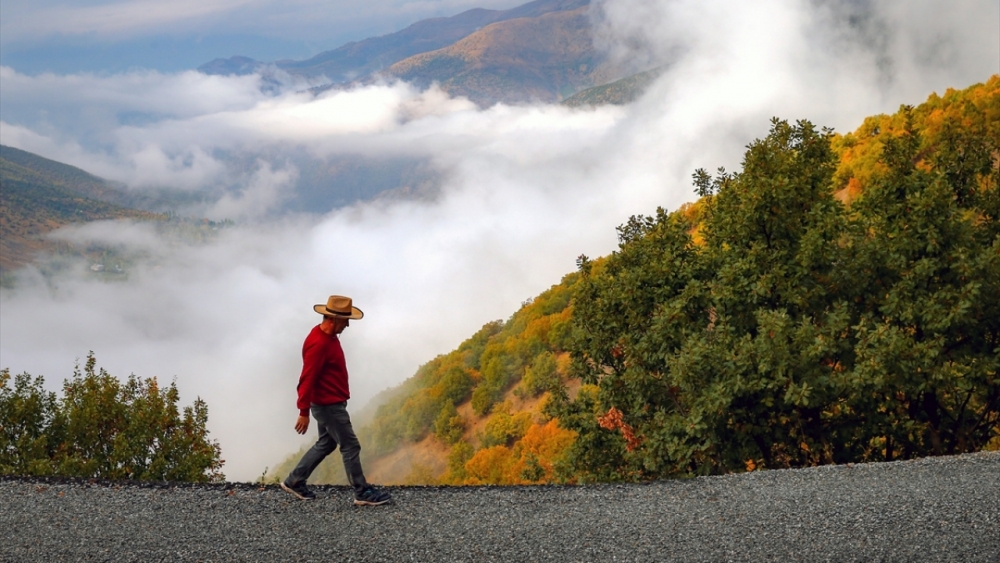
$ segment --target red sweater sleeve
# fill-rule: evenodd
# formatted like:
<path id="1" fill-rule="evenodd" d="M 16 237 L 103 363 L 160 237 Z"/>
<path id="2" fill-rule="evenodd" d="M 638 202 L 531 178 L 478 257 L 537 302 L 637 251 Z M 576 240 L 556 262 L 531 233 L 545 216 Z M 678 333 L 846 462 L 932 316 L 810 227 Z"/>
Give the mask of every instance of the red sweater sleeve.
<path id="1" fill-rule="evenodd" d="M 303 346 L 303 366 L 297 390 L 298 394 L 297 406 L 301 416 L 308 416 L 310 407 L 312 403 L 317 380 L 326 360 L 326 349 L 321 339 L 315 334 L 319 330 L 317 326 L 306 339 Z"/>

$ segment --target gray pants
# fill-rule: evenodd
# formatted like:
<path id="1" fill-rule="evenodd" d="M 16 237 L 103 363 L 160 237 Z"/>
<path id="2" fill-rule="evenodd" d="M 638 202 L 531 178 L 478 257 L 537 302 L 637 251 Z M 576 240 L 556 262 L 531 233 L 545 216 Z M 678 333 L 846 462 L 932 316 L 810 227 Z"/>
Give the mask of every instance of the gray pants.
<path id="1" fill-rule="evenodd" d="M 287 485 L 293 486 L 304 483 L 319 464 L 340 445 L 340 447 L 347 478 L 356 493 L 360 493 L 368 486 L 360 461 L 361 446 L 353 430 L 349 415 L 346 409 L 347 402 L 324 406 L 313 405 L 310 410 L 318 425 L 319 439 L 303 457 L 285 481 Z"/>

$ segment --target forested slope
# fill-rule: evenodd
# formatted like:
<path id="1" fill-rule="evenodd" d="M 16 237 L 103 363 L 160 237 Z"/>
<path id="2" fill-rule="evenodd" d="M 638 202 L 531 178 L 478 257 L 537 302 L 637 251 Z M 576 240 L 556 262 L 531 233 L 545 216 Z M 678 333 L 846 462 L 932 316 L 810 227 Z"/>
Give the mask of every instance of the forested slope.
<path id="1" fill-rule="evenodd" d="M 314 77 L 323 75 L 336 83 L 350 81 L 357 77 L 381 71 L 400 61 L 415 55 L 445 48 L 490 24 L 520 18 L 535 18 L 551 12 L 577 9 L 588 4 L 588 0 L 536 0 L 508 10 L 471 9 L 451 17 L 433 18 L 419 21 L 398 32 L 349 43 L 331 51 L 325 51 L 305 61 L 277 61 L 276 66 L 292 74 Z M 220 59 L 201 68 L 212 71 L 212 65 L 221 66 L 228 62 Z"/>
<path id="2" fill-rule="evenodd" d="M 537 17 L 512 19 L 488 25 L 447 47 L 413 56 L 398 62 L 386 69 L 385 74 L 425 87 L 434 82 L 439 83 L 442 89 L 454 96 L 464 96 L 481 105 L 490 105 L 498 101 L 506 103 L 521 103 L 533 100 L 556 101 L 581 89 L 621 76 L 620 71 L 608 66 L 594 47 L 588 10 L 585 6 L 572 10 L 550 12 Z"/>
<path id="3" fill-rule="evenodd" d="M 985 83 L 931 97 L 922 105 L 868 118 L 854 133 L 834 134 L 806 122 L 773 121 L 769 136 L 749 144 L 740 173 L 693 174 L 700 200 L 675 211 L 635 217 L 619 228 L 620 249 L 604 259 L 580 259 L 578 269 L 504 321 L 490 322 L 453 352 L 433 359 L 402 385 L 386 393 L 372 422 L 361 431 L 368 469 L 384 481 L 497 484 L 636 480 L 950 454 L 1000 448 L 1000 91 L 1000 76 Z M 339 459 L 332 459 L 316 475 L 320 482 L 340 479 Z M 274 473 L 282 477 L 291 458 Z"/>
<path id="4" fill-rule="evenodd" d="M 665 67 L 660 67 L 625 77 L 610 83 L 590 87 L 575 93 L 562 101 L 562 104 L 571 107 L 611 105 L 626 105 L 638 99 L 646 90 L 662 73 Z"/>
<path id="5" fill-rule="evenodd" d="M 0 270 L 9 270 L 28 263 L 34 253 L 52 248 L 52 244 L 42 238 L 44 234 L 69 223 L 108 219 L 126 218 L 147 220 L 165 218 L 161 215 L 129 208 L 118 204 L 126 196 L 106 181 L 77 168 L 10 147 L 3 146 L 0 150 Z"/>

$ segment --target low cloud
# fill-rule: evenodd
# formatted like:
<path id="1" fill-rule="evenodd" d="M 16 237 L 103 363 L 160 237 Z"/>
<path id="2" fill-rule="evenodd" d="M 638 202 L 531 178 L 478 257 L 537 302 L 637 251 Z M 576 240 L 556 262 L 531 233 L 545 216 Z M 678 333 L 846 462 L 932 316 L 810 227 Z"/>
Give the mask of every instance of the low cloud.
<path id="1" fill-rule="evenodd" d="M 257 168 L 246 182 L 242 190 L 234 194 L 225 194 L 207 210 L 206 215 L 208 219 L 234 219 L 238 221 L 245 221 L 264 216 L 269 210 L 274 208 L 289 191 L 287 187 L 293 184 L 298 174 L 294 166 L 287 164 L 284 169 L 273 170 L 270 163 L 260 160 Z"/>
<path id="2" fill-rule="evenodd" d="M 606 47 L 671 64 L 645 97 L 630 106 L 575 110 L 552 105 L 480 108 L 435 89 L 419 91 L 406 84 L 386 84 L 314 97 L 292 91 L 275 96 L 261 95 L 256 77 L 208 79 L 190 75 L 22 76 L 4 68 L 1 140 L 133 185 L 162 185 L 208 192 L 227 184 L 207 213 L 241 220 L 203 244 L 185 244 L 142 224 L 101 223 L 65 229 L 56 236 L 132 248 L 142 255 L 124 282 L 104 283 L 73 274 L 49 279 L 28 268 L 16 290 L 0 292 L 0 365 L 46 375 L 56 385 L 90 349 L 114 375 L 176 377 L 186 402 L 198 394 L 209 402 L 213 436 L 221 440 L 229 478 L 251 479 L 302 443 L 291 429 L 302 339 L 319 318 L 310 309 L 332 293 L 351 295 L 367 315 L 344 333 L 355 406 L 413 374 L 418 365 L 450 350 L 489 320 L 508 317 L 521 304 L 572 271 L 578 254 L 603 255 L 616 248 L 615 227 L 634 213 L 650 213 L 659 205 L 672 209 L 693 198 L 689 175 L 696 167 L 737 169 L 745 144 L 766 134 L 769 117 L 805 118 L 843 130 L 855 128 L 864 116 L 922 101 L 929 93 L 984 80 L 1000 66 L 997 30 L 980 25 L 982 5 L 934 5 L 949 16 L 935 19 L 884 4 L 774 1 L 764 6 L 722 2 L 659 2 L 630 13 L 629 2 L 600 4 L 599 22 Z M 290 195 L 299 171 L 282 155 L 294 148 L 321 160 L 346 155 L 424 159 L 437 173 L 435 189 L 426 198 L 382 198 L 327 212 L 275 216 L 271 211 Z M 951 66 L 909 44 L 933 36 L 962 62 Z M 246 171 L 232 167 L 232 155 L 254 155 Z M 67 92 L 67 84 L 79 84 L 81 101 Z M 884 39 L 872 40 L 872 29 L 885 29 Z M 850 10 L 866 13 L 863 26 Z"/>

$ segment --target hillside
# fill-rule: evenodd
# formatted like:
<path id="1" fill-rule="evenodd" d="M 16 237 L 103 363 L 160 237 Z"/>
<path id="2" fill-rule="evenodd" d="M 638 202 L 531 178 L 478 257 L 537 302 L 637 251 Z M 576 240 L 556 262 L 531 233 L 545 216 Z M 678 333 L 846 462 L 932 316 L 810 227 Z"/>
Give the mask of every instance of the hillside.
<path id="1" fill-rule="evenodd" d="M 663 71 L 662 67 L 632 75 L 609 83 L 584 89 L 563 100 L 562 104 L 570 107 L 597 106 L 609 104 L 614 105 L 626 105 L 638 99 Z"/>
<path id="2" fill-rule="evenodd" d="M 518 18 L 534 18 L 550 12 L 578 9 L 588 4 L 590 0 L 536 0 L 508 10 L 471 9 L 451 17 L 433 18 L 417 22 L 400 31 L 347 44 L 302 61 L 284 60 L 273 63 L 276 67 L 292 74 L 311 78 L 324 77 L 335 84 L 349 82 L 367 75 L 385 70 L 392 65 L 411 56 L 444 48 L 490 24 Z M 235 56 L 228 59 L 216 59 L 199 67 L 199 71 L 208 74 L 247 74 L 261 68 L 265 64 L 243 56 Z"/>
<path id="3" fill-rule="evenodd" d="M 128 196 L 108 182 L 77 168 L 3 145 L 0 149 L 0 270 L 8 271 L 27 264 L 35 253 L 55 248 L 54 244 L 44 239 L 45 234 L 67 224 L 106 219 L 123 219 L 149 220 L 164 219 L 162 215 L 125 207 L 113 202 L 126 200 Z"/>
<path id="4" fill-rule="evenodd" d="M 587 7 L 581 7 L 574 10 L 554 12 L 531 18 L 519 18 L 489 25 L 448 47 L 408 58 L 389 67 L 384 74 L 412 82 L 423 87 L 435 81 L 446 91 L 455 96 L 466 96 L 477 103 L 485 105 L 497 100 L 512 103 L 536 100 L 554 101 L 599 82 L 611 72 L 602 66 L 600 56 L 593 46 Z"/>
<path id="5" fill-rule="evenodd" d="M 291 74 L 312 78 L 324 78 L 332 82 L 311 89 L 313 93 L 394 78 L 406 80 L 424 88 L 435 82 L 452 95 L 468 97 L 480 105 L 537 101 L 558 101 L 583 89 L 617 80 L 627 73 L 627 69 L 608 64 L 593 46 L 588 0 L 539 0 L 505 11 L 475 9 L 447 18 L 435 18 L 418 22 L 399 32 L 348 44 L 304 61 L 277 61 L 274 66 Z M 236 55 L 229 59 L 216 59 L 198 68 L 208 74 L 245 74 L 259 71 L 267 73 L 267 64 Z M 650 78 L 642 74 L 622 83 L 608 86 L 602 94 L 590 94 L 586 103 L 595 103 L 601 98 L 625 100 L 629 95 L 624 91 L 641 89 Z"/>
<path id="6" fill-rule="evenodd" d="M 490 322 L 456 349 L 422 366 L 412 378 L 374 400 L 378 411 L 360 432 L 367 470 L 386 483 L 510 484 L 651 479 L 773 468 L 898 459 L 1000 448 L 1000 134 L 1000 75 L 985 83 L 930 96 L 923 105 L 869 118 L 852 134 L 824 134 L 807 123 L 774 122 L 770 136 L 749 145 L 743 172 L 712 178 L 701 170 L 694 176 L 701 200 L 670 213 L 636 217 L 618 229 L 622 247 L 608 258 L 580 260 L 580 268 L 503 321 Z M 314 475 L 316 483 L 343 480 L 339 459 L 330 459 Z M 295 455 L 270 474 L 283 477 Z"/>
<path id="7" fill-rule="evenodd" d="M 506 322 L 494 321 L 485 326 L 453 352 L 433 359 L 418 370 L 417 374 L 398 387 L 384 392 L 372 402 L 378 407 L 368 407 L 354 416 L 363 447 L 362 458 L 370 475 L 384 483 L 521 483 L 521 478 L 502 479 L 488 473 L 495 468 L 486 463 L 469 472 L 464 468 L 477 450 L 514 445 L 527 435 L 533 450 L 517 456 L 516 465 L 527 464 L 540 473 L 534 481 L 553 480 L 553 460 L 561 456 L 572 437 L 552 423 L 544 412 L 548 388 L 558 385 L 575 394 L 580 382 L 568 380 L 569 299 L 577 274 L 570 274 L 560 283 L 531 301 Z M 343 469 L 334 455 L 323 462 L 313 475 L 313 482 L 344 483 Z M 271 469 L 270 478 L 286 475 L 301 455 L 301 451 Z M 480 454 L 480 462 L 487 455 L 510 454 L 506 448 Z"/>

